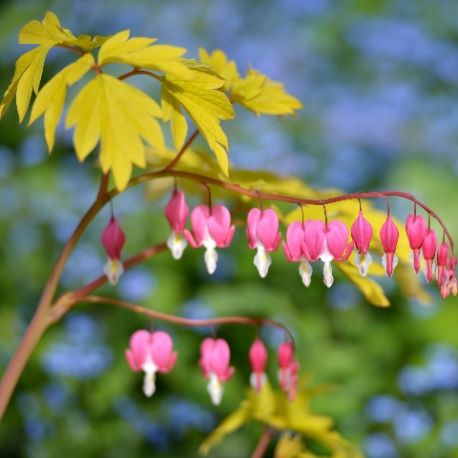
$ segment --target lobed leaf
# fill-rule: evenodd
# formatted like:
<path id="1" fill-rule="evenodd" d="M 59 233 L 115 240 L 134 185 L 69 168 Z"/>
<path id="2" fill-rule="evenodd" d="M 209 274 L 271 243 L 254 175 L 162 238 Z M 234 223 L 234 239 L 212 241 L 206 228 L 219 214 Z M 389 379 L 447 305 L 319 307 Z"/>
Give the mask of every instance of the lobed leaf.
<path id="1" fill-rule="evenodd" d="M 75 98 L 70 106 L 66 119 L 66 127 L 75 126 L 74 141 L 77 156 L 81 162 L 88 156 L 100 140 L 100 164 L 103 172 L 107 173 L 112 170 L 116 186 L 120 191 L 125 188 L 131 175 L 133 165 L 145 167 L 145 147 L 142 140 L 159 149 L 164 148 L 164 141 L 161 128 L 156 118 L 162 117 L 162 111 L 157 103 L 140 90 L 107 74 L 99 74 L 85 86 Z"/>
<path id="2" fill-rule="evenodd" d="M 300 101 L 285 91 L 283 84 L 272 80 L 257 70 L 250 69 L 245 77 L 240 77 L 236 64 L 233 60 L 229 60 L 222 50 L 216 50 L 210 54 L 203 49 L 199 49 L 199 54 L 200 60 L 204 63 L 211 66 L 215 72 L 221 76 L 225 81 L 224 89 L 230 94 L 231 101 L 238 103 L 247 109 L 257 114 L 278 115 L 286 115 L 293 114 L 303 106 Z"/>
<path id="3" fill-rule="evenodd" d="M 229 162 L 227 156 L 227 151 L 229 146 L 227 138 L 220 125 L 220 120 L 226 120 L 235 117 L 232 105 L 227 97 L 220 89 L 225 82 L 209 72 L 193 69 L 193 78 L 188 80 L 168 75 L 162 79 L 162 92 L 166 102 L 171 99 L 175 101 L 185 109 L 206 140 L 210 148 L 214 152 L 219 166 L 225 175 L 229 175 Z M 179 122 L 182 126 L 185 121 L 182 113 L 174 110 L 175 119 L 172 128 Z M 173 141 L 180 143 L 181 139 L 178 135 Z"/>
<path id="4" fill-rule="evenodd" d="M 123 63 L 132 65 L 135 67 L 141 67 L 160 71 L 166 74 L 173 74 L 182 77 L 189 77 L 193 76 L 182 58 L 186 51 L 184 48 L 167 45 L 152 45 L 158 39 L 141 37 L 129 38 L 130 33 L 129 30 L 124 30 L 112 36 L 104 43 L 100 49 L 98 57 L 98 63 L 100 66 L 112 63 Z"/>
<path id="5" fill-rule="evenodd" d="M 82 78 L 90 69 L 95 64 L 92 54 L 85 54 L 76 61 L 66 67 L 53 77 L 40 91 L 37 96 L 33 106 L 30 118 L 30 125 L 39 117 L 44 114 L 45 136 L 49 153 L 53 149 L 55 138 L 55 132 L 63 111 L 67 89 L 70 86 L 74 84 Z"/>

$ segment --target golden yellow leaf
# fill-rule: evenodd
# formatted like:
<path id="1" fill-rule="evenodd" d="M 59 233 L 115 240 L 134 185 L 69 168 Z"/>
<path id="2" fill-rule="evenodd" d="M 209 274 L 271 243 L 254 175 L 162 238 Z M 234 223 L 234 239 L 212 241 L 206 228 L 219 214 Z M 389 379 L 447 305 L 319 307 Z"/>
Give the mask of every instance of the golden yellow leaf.
<path id="1" fill-rule="evenodd" d="M 230 91 L 235 81 L 236 81 L 240 78 L 235 61 L 229 60 L 222 50 L 216 49 L 210 55 L 205 49 L 201 48 L 199 50 L 199 58 L 201 62 L 208 65 L 220 76 L 225 80 L 224 89 L 226 91 Z"/>
<path id="2" fill-rule="evenodd" d="M 286 432 L 281 435 L 276 447 L 275 452 L 274 458 L 297 458 L 304 448 L 301 436 L 297 434 L 293 434 Z"/>
<path id="3" fill-rule="evenodd" d="M 252 416 L 252 409 L 249 401 L 243 401 L 238 409 L 225 418 L 211 434 L 204 441 L 199 448 L 199 454 L 206 456 L 211 449 L 224 439 L 224 437 L 240 428 L 244 424 L 250 420 Z"/>
<path id="4" fill-rule="evenodd" d="M 66 119 L 66 127 L 75 126 L 74 143 L 77 155 L 80 161 L 84 160 L 100 140 L 100 163 L 104 174 L 112 169 L 115 182 L 118 190 L 124 190 L 131 175 L 133 164 L 141 167 L 145 167 L 145 148 L 142 139 L 158 149 L 164 148 L 164 141 L 161 127 L 155 118 L 162 118 L 162 111 L 157 103 L 140 90 L 126 83 L 106 74 L 99 74 L 84 87 L 74 99 L 69 109 Z"/>
<path id="5" fill-rule="evenodd" d="M 149 69 L 157 70 L 161 72 L 174 74 L 181 77 L 188 77 L 193 76 L 182 58 L 187 49 L 168 45 L 152 45 L 157 39 L 140 37 L 129 38 L 130 33 L 127 29 L 114 35 L 107 40 L 100 49 L 98 57 L 98 62 L 100 66 L 112 63 L 123 63 L 132 65 L 135 67 L 141 67 Z"/>
<path id="6" fill-rule="evenodd" d="M 233 86 L 231 98 L 234 102 L 238 102 L 246 108 L 258 114 L 281 115 L 294 114 L 296 110 L 303 108 L 300 101 L 285 91 L 283 84 L 269 79 L 267 76 L 251 68 L 247 74 L 246 78 L 237 80 Z"/>
<path id="7" fill-rule="evenodd" d="M 218 164 L 225 175 L 229 174 L 229 164 L 227 156 L 227 151 L 229 146 L 227 138 L 220 125 L 220 120 L 226 120 L 234 117 L 234 113 L 232 105 L 225 94 L 219 90 L 224 83 L 224 81 L 210 73 L 193 69 L 193 79 L 182 79 L 169 75 L 162 79 L 163 85 L 163 92 L 166 98 L 175 99 L 178 103 L 182 105 L 205 138 L 210 148 L 214 153 L 217 159 Z"/>
<path id="8" fill-rule="evenodd" d="M 163 88 L 161 98 L 162 109 L 164 114 L 164 121 L 170 121 L 172 137 L 176 150 L 179 150 L 183 145 L 185 141 L 188 130 L 186 119 L 182 112 L 179 104 L 176 99 L 172 97 L 168 91 Z"/>
<path id="9" fill-rule="evenodd" d="M 30 119 L 30 125 L 39 117 L 44 114 L 45 136 L 49 151 L 53 149 L 55 138 L 55 131 L 60 119 L 64 107 L 65 99 L 68 87 L 74 84 L 84 76 L 94 64 L 94 57 L 90 54 L 85 54 L 76 61 L 66 67 L 53 77 L 39 92 L 33 106 Z"/>
<path id="10" fill-rule="evenodd" d="M 76 39 L 69 42 L 67 44 L 78 47 L 79 48 L 86 52 L 89 52 L 103 45 L 109 36 L 92 36 L 85 34 L 81 34 Z"/>
<path id="11" fill-rule="evenodd" d="M 47 45 L 52 46 L 58 43 L 65 43 L 76 39 L 71 31 L 62 27 L 59 20 L 55 14 L 51 12 L 46 12 L 45 17 L 41 23 L 37 20 L 33 20 L 26 24 L 21 30 L 19 34 L 19 44 L 28 44 Z"/>

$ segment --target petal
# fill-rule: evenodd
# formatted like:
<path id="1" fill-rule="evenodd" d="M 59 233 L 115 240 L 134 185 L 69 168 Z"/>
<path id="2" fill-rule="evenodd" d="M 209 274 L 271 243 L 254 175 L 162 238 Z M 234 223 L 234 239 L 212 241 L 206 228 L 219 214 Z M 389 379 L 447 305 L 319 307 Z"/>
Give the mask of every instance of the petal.
<path id="1" fill-rule="evenodd" d="M 359 253 L 367 253 L 372 236 L 373 232 L 371 224 L 364 218 L 362 210 L 360 211 L 358 217 L 351 227 L 351 234 Z"/>
<path id="2" fill-rule="evenodd" d="M 197 248 L 201 246 L 203 244 L 201 243 L 197 243 L 197 242 L 192 233 L 186 229 L 185 228 L 183 232 L 185 236 L 185 237 L 188 242 L 193 248 Z"/>
<path id="3" fill-rule="evenodd" d="M 264 249 L 259 247 L 253 261 L 254 264 L 257 268 L 259 274 L 261 278 L 265 278 L 267 276 L 269 268 L 272 262 L 271 257 Z"/>
<path id="4" fill-rule="evenodd" d="M 179 260 L 182 256 L 184 250 L 187 246 L 186 236 L 181 233 L 178 233 L 173 230 L 167 240 L 167 246 L 170 250 L 174 259 Z"/>
<path id="5" fill-rule="evenodd" d="M 256 244 L 257 238 L 257 230 L 256 232 L 257 225 L 261 217 L 261 210 L 257 208 L 252 208 L 249 212 L 247 216 L 247 222 L 246 231 L 248 243 L 250 249 L 254 249 Z"/>
<path id="6" fill-rule="evenodd" d="M 325 234 L 325 226 L 323 222 L 319 220 L 307 220 L 304 225 L 304 241 L 307 248 L 306 256 L 308 255 L 310 261 L 314 261 L 318 259 L 322 253 L 324 248 Z"/>
<path id="7" fill-rule="evenodd" d="M 122 262 L 118 259 L 108 259 L 107 263 L 104 266 L 104 272 L 107 277 L 110 284 L 114 286 L 118 283 L 120 278 L 124 272 L 124 268 Z"/>
<path id="8" fill-rule="evenodd" d="M 260 221 L 259 220 L 257 227 L 257 238 L 263 245 L 267 251 L 274 251 L 277 239 L 279 223 L 278 217 L 275 212 L 271 209 L 267 209 L 263 211 Z"/>
<path id="9" fill-rule="evenodd" d="M 172 196 L 165 208 L 165 214 L 167 218 L 172 229 L 177 232 L 182 232 L 185 227 L 186 221 L 188 217 L 189 213 L 189 209 L 185 199 L 185 194 L 181 191 L 175 191 Z"/>
<path id="10" fill-rule="evenodd" d="M 311 279 L 313 271 L 311 264 L 306 260 L 302 260 L 299 266 L 299 273 L 301 277 L 303 284 L 307 287 L 309 287 L 311 283 Z"/>
<path id="11" fill-rule="evenodd" d="M 207 205 L 200 205 L 195 207 L 191 215 L 191 221 L 192 229 L 197 246 L 201 246 L 208 232 L 208 223 L 210 216 L 210 211 Z M 187 240 L 191 243 L 189 239 Z"/>
<path id="12" fill-rule="evenodd" d="M 210 359 L 211 367 L 211 372 L 213 372 L 220 378 L 224 379 L 227 377 L 230 358 L 230 349 L 228 343 L 223 339 L 216 339 L 214 346 L 211 353 L 211 361 Z"/>
<path id="13" fill-rule="evenodd" d="M 325 262 L 323 268 L 323 280 L 325 285 L 329 288 L 331 287 L 334 281 L 333 275 L 332 272 L 332 266 L 330 262 Z"/>
<path id="14" fill-rule="evenodd" d="M 225 206 L 221 205 L 217 205 L 212 208 L 212 214 L 208 220 L 208 230 L 210 235 L 216 242 L 217 246 L 222 247 L 226 246 L 226 244 L 230 235 L 230 231 L 233 234 L 234 229 L 231 228 L 231 218 L 229 210 Z"/>
<path id="15" fill-rule="evenodd" d="M 396 247 L 398 242 L 399 235 L 399 231 L 396 225 L 392 220 L 390 216 L 388 215 L 386 220 L 382 226 L 380 232 L 380 236 L 385 253 L 393 253 L 396 251 Z"/>
<path id="16" fill-rule="evenodd" d="M 161 331 L 157 331 L 152 334 L 151 354 L 153 362 L 157 367 L 160 372 L 167 372 L 171 369 L 170 365 L 170 361 L 172 357 L 173 345 L 172 339 L 168 333 Z"/>
<path id="17" fill-rule="evenodd" d="M 288 252 L 284 251 L 289 261 L 299 261 L 302 254 L 302 244 L 304 240 L 304 228 L 300 222 L 295 221 L 291 223 L 288 227 L 286 235 L 286 245 L 288 249 Z"/>
<path id="18" fill-rule="evenodd" d="M 218 255 L 217 251 L 213 248 L 207 248 L 204 254 L 204 259 L 208 273 L 211 275 L 215 272 L 217 267 Z"/>
<path id="19" fill-rule="evenodd" d="M 333 221 L 327 224 L 326 231 L 326 239 L 328 248 L 333 257 L 337 259 L 341 258 L 347 246 L 348 236 L 348 230 L 344 223 L 337 221 Z"/>
<path id="20" fill-rule="evenodd" d="M 151 349 L 151 333 L 146 330 L 139 330 L 132 334 L 130 339 L 129 348 L 131 352 L 131 357 L 134 362 L 135 360 L 135 366 L 141 368 L 146 361 Z"/>

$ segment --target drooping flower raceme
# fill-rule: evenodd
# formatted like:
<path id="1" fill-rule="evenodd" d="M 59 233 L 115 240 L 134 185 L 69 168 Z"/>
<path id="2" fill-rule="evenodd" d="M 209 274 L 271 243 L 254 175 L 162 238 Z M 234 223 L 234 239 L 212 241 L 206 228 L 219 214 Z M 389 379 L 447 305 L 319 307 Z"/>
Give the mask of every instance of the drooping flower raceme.
<path id="1" fill-rule="evenodd" d="M 373 232 L 371 224 L 364 218 L 362 210 L 360 211 L 358 217 L 353 224 L 351 228 L 351 234 L 357 250 L 355 261 L 361 275 L 366 276 L 368 272 L 368 268 L 372 261 L 372 258 L 368 251 Z"/>
<path id="2" fill-rule="evenodd" d="M 249 352 L 249 358 L 252 370 L 250 378 L 250 383 L 253 388 L 258 393 L 262 388 L 266 381 L 267 377 L 265 372 L 265 368 L 267 363 L 268 355 L 267 350 L 263 343 L 260 339 L 256 339 L 251 346 Z"/>
<path id="3" fill-rule="evenodd" d="M 177 352 L 173 352 L 173 343 L 170 335 L 162 331 L 150 332 L 146 330 L 138 330 L 131 336 L 129 348 L 126 351 L 126 358 L 132 370 L 136 372 L 143 370 L 145 374 L 144 376 L 143 391 L 147 397 L 151 397 L 154 393 L 156 388 L 155 383 L 156 372 L 165 373 L 171 371 L 175 364 L 177 356 Z"/>
<path id="4" fill-rule="evenodd" d="M 174 259 L 179 260 L 182 256 L 183 252 L 187 245 L 186 239 L 184 235 L 184 231 L 189 212 L 189 210 L 183 191 L 175 190 L 165 208 L 165 215 L 171 227 L 172 231 L 167 240 L 167 245 L 171 252 Z"/>
<path id="5" fill-rule="evenodd" d="M 191 246 L 195 248 L 203 246 L 207 249 L 204 257 L 207 269 L 209 274 L 213 274 L 216 269 L 218 256 L 215 247 L 224 248 L 229 246 L 233 239 L 235 228 L 231 223 L 231 216 L 229 211 L 224 205 L 216 205 L 210 208 L 206 205 L 199 205 L 192 211 L 191 216 L 192 233 L 185 229 L 184 233 Z"/>
<path id="6" fill-rule="evenodd" d="M 431 229 L 428 229 L 423 241 L 422 246 L 423 257 L 425 261 L 425 278 L 428 283 L 432 281 L 435 272 L 435 268 L 434 261 L 436 254 L 437 243 L 437 239 L 435 231 Z"/>
<path id="7" fill-rule="evenodd" d="M 396 225 L 388 214 L 386 220 L 382 226 L 380 232 L 380 236 L 383 247 L 385 253 L 382 257 L 382 263 L 385 268 L 387 274 L 390 278 L 398 262 L 398 259 L 395 253 L 399 237 L 399 231 Z"/>
<path id="8" fill-rule="evenodd" d="M 415 271 L 417 274 L 420 269 L 420 256 L 422 244 L 427 232 L 427 227 L 426 222 L 423 216 L 414 214 L 415 215 L 409 214 L 406 220 L 406 231 L 409 242 L 410 247 L 412 250 L 412 263 Z"/>
<path id="9" fill-rule="evenodd" d="M 112 216 L 103 231 L 101 237 L 102 244 L 103 244 L 107 253 L 108 260 L 104 267 L 104 271 L 111 285 L 116 285 L 120 277 L 124 271 L 123 265 L 120 260 L 121 256 L 121 251 L 125 242 L 125 235 L 116 218 Z"/>
<path id="10" fill-rule="evenodd" d="M 296 396 L 297 391 L 299 364 L 294 358 L 294 345 L 290 342 L 285 342 L 279 346 L 277 356 L 279 369 L 278 374 L 278 378 L 281 389 L 287 394 L 289 400 L 294 400 Z"/>
<path id="11" fill-rule="evenodd" d="M 278 231 L 279 223 L 278 217 L 272 209 L 261 210 L 257 208 L 254 208 L 249 211 L 247 219 L 247 226 L 246 231 L 248 243 L 250 249 L 258 249 L 254 259 L 254 264 L 257 268 L 260 276 L 265 279 L 272 261 L 269 253 L 277 250 L 281 239 L 281 233 Z"/>
<path id="12" fill-rule="evenodd" d="M 221 401 L 224 389 L 224 383 L 230 379 L 234 372 L 234 368 L 229 366 L 230 362 L 230 349 L 228 343 L 223 339 L 205 338 L 200 347 L 201 355 L 199 364 L 206 379 L 209 380 L 207 387 L 209 393 L 213 404 L 219 405 Z"/>

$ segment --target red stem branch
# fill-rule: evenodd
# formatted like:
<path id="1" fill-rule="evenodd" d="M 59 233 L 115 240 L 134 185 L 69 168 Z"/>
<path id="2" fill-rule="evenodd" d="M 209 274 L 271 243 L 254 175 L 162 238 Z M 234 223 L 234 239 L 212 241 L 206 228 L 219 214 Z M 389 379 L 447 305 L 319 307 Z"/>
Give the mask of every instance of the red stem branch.
<path id="1" fill-rule="evenodd" d="M 175 170 L 169 170 L 165 169 L 160 171 L 148 172 L 133 178 L 129 181 L 128 188 L 155 178 L 170 176 L 192 180 L 208 185 L 212 185 L 223 188 L 235 193 L 251 197 L 255 199 L 260 199 L 306 205 L 318 205 L 322 206 L 348 200 L 368 198 L 376 198 L 399 197 L 410 201 L 422 208 L 438 222 L 443 229 L 449 241 L 452 253 L 454 250 L 454 243 L 451 235 L 442 219 L 429 207 L 415 198 L 412 194 L 398 191 L 386 191 L 362 192 L 345 194 L 322 199 L 303 198 L 296 196 L 290 196 L 274 193 L 269 193 L 247 188 L 235 183 L 228 182 L 215 178 L 191 172 Z M 114 197 L 119 192 L 115 189 L 109 192 L 109 196 Z"/>
<path id="2" fill-rule="evenodd" d="M 263 458 L 272 439 L 274 432 L 270 427 L 264 426 L 264 429 L 257 444 L 256 448 L 252 454 L 252 458 Z"/>

